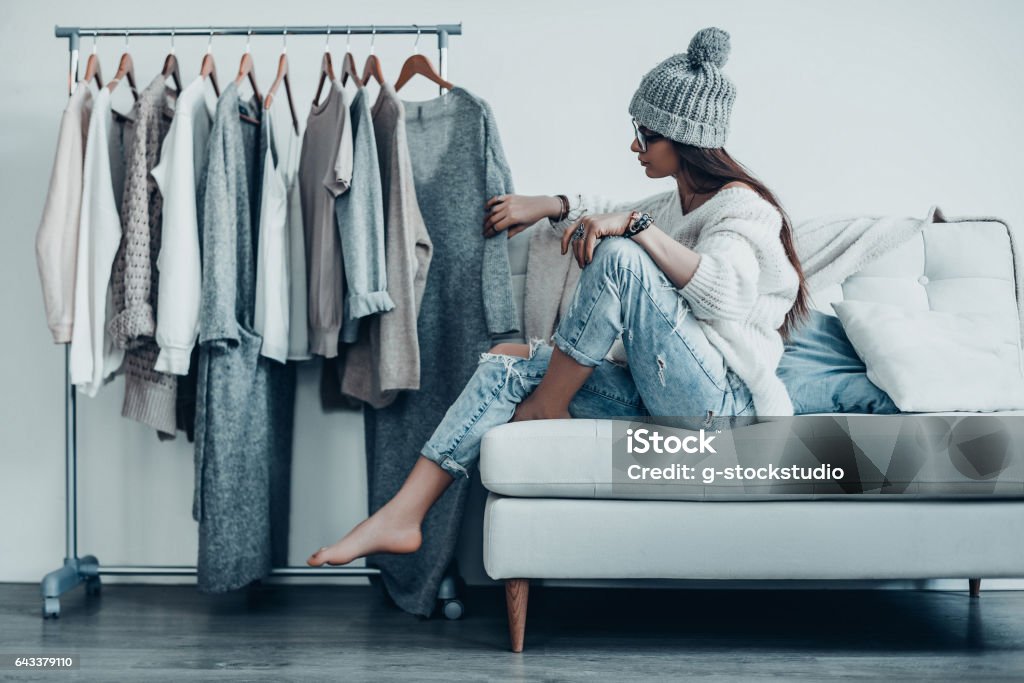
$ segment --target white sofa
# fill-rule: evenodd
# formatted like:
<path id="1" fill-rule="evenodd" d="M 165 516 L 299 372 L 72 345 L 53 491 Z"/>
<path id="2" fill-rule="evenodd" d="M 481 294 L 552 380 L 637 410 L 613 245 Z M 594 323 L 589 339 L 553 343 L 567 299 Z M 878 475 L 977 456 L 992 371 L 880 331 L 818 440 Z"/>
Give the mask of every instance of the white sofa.
<path id="1" fill-rule="evenodd" d="M 637 499 L 615 492 L 611 486 L 612 420 L 576 419 L 509 423 L 492 429 L 485 435 L 464 526 L 459 558 L 463 575 L 470 571 L 482 539 L 482 566 L 491 579 L 505 582 L 512 651 L 523 650 L 529 580 L 568 579 L 599 582 L 662 580 L 882 579 L 969 578 L 971 596 L 978 596 L 981 578 L 1024 576 L 1024 477 L 1018 468 L 1002 479 L 1000 495 L 951 498 L 939 495 L 857 495 L 727 496 L 713 501 L 707 494 L 680 494 L 671 499 Z M 844 299 L 868 299 L 939 310 L 970 310 L 972 306 L 1006 313 L 1020 323 L 1021 254 L 1013 251 L 1013 234 L 999 221 L 930 224 L 921 233 L 830 290 L 812 292 L 814 307 L 834 316 L 829 302 Z M 521 309 L 529 229 L 511 240 L 513 271 Z M 870 450 L 887 448 L 876 439 L 860 446 L 860 457 L 888 457 Z M 845 417 L 824 414 L 794 417 L 843 425 Z M 869 416 L 860 420 L 894 419 L 890 416 Z M 763 423 L 735 429 L 765 428 Z M 963 417 L 966 413 L 935 413 Z"/>

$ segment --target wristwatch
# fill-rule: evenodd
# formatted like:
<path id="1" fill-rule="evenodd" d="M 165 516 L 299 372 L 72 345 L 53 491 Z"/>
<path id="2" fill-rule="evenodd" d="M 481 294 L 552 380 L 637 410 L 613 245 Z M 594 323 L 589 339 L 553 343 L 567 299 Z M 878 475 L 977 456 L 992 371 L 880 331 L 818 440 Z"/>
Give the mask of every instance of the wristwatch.
<path id="1" fill-rule="evenodd" d="M 651 225 L 653 219 L 647 212 L 641 213 L 637 211 L 633 211 L 631 215 L 625 231 L 623 237 L 631 238 Z"/>

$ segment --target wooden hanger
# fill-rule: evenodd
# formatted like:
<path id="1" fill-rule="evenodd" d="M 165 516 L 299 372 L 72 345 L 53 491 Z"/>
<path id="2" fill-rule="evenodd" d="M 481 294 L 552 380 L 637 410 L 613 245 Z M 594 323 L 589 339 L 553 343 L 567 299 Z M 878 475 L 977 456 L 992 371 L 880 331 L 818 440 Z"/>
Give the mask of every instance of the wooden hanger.
<path id="1" fill-rule="evenodd" d="M 126 31 L 125 36 L 125 50 L 120 59 L 117 71 L 112 80 L 108 82 L 107 87 L 111 93 L 116 89 L 122 78 L 127 78 L 134 100 L 138 100 L 138 93 L 135 80 L 133 60 L 128 50 L 128 34 Z"/>
<path id="2" fill-rule="evenodd" d="M 264 109 L 269 110 L 271 106 L 274 95 L 282 82 L 284 83 L 288 103 L 295 133 L 299 134 L 299 123 L 295 108 L 290 84 L 288 60 L 286 54 L 286 42 L 287 30 L 284 30 L 284 36 L 285 44 L 280 55 L 277 74 L 275 80 L 264 98 Z"/>
<path id="3" fill-rule="evenodd" d="M 372 27 L 371 41 L 370 48 L 370 53 L 364 65 L 362 80 L 363 85 L 369 82 L 371 76 L 377 80 L 378 84 L 383 85 L 385 81 L 382 71 L 380 61 L 374 53 L 375 28 Z"/>
<path id="4" fill-rule="evenodd" d="M 96 52 L 96 34 L 94 32 L 92 52 L 88 57 L 83 82 L 87 82 L 94 79 L 98 88 L 103 88 L 100 65 Z"/>
<path id="5" fill-rule="evenodd" d="M 404 63 L 398 78 L 394 86 L 396 92 L 415 75 L 419 74 L 449 91 L 455 86 L 440 76 L 428 58 L 418 52 L 418 44 L 420 32 L 417 26 L 417 39 L 414 45 L 414 53 Z"/>
<path id="6" fill-rule="evenodd" d="M 346 45 L 346 54 L 343 60 L 341 80 L 341 84 L 345 85 L 349 76 L 360 87 L 364 85 L 365 80 L 359 76 L 357 66 L 350 48 L 350 41 L 351 29 L 349 29 L 349 40 Z"/>
<path id="7" fill-rule="evenodd" d="M 166 58 L 163 66 L 162 75 L 165 79 L 168 77 L 172 77 L 179 94 L 182 90 L 179 64 L 175 54 L 174 37 L 174 31 L 172 28 L 171 35 L 171 48 L 169 53 Z"/>
<path id="8" fill-rule="evenodd" d="M 240 85 L 243 80 L 247 78 L 252 86 L 254 94 L 258 102 L 262 102 L 262 97 L 258 89 L 254 71 L 254 63 L 251 55 L 249 37 L 251 37 L 251 29 L 247 38 L 246 49 L 241 59 L 240 64 L 239 71 L 234 82 L 236 86 Z M 244 114 L 240 114 L 240 119 L 256 124 L 260 124 L 259 120 Z"/>
<path id="9" fill-rule="evenodd" d="M 344 85 L 349 77 L 359 86 L 364 85 L 365 81 L 358 75 L 358 68 L 351 52 L 347 52 L 343 62 L 341 81 L 342 85 Z"/>
<path id="10" fill-rule="evenodd" d="M 200 77 L 209 77 L 210 82 L 218 99 L 220 95 L 220 90 L 217 79 L 216 67 L 212 53 L 212 42 L 213 32 L 211 31 L 206 53 L 203 58 L 201 65 Z"/>
<path id="11" fill-rule="evenodd" d="M 335 74 L 329 46 L 330 34 L 330 28 L 328 28 L 324 52 L 321 62 L 319 81 L 314 93 L 313 104 L 317 106 L 325 82 L 335 82 Z"/>

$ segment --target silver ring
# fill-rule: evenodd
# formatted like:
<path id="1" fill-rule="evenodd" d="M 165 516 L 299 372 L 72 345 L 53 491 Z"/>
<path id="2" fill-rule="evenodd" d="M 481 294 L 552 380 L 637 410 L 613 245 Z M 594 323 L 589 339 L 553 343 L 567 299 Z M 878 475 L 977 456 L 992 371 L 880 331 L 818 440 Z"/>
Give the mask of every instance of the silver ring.
<path id="1" fill-rule="evenodd" d="M 574 231 L 571 240 L 574 241 L 581 239 L 584 235 L 584 224 L 581 222 Z"/>

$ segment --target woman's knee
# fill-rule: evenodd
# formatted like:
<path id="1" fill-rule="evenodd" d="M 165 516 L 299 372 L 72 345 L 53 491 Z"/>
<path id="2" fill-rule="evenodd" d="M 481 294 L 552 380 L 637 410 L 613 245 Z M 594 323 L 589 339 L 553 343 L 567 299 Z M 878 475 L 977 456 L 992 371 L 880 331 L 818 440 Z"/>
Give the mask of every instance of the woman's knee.
<path id="1" fill-rule="evenodd" d="M 588 264 L 588 268 L 597 264 L 607 268 L 613 268 L 624 265 L 637 266 L 646 258 L 650 258 L 646 251 L 642 246 L 631 239 L 618 236 L 602 238 L 595 249 L 592 262 Z"/>
<path id="2" fill-rule="evenodd" d="M 481 353 L 476 372 L 484 382 L 491 384 L 510 384 L 513 379 L 518 387 L 528 391 L 544 376 L 550 357 L 551 348 L 541 339 L 535 338 L 526 344 L 512 343 L 500 343 L 493 346 L 490 351 Z"/>

